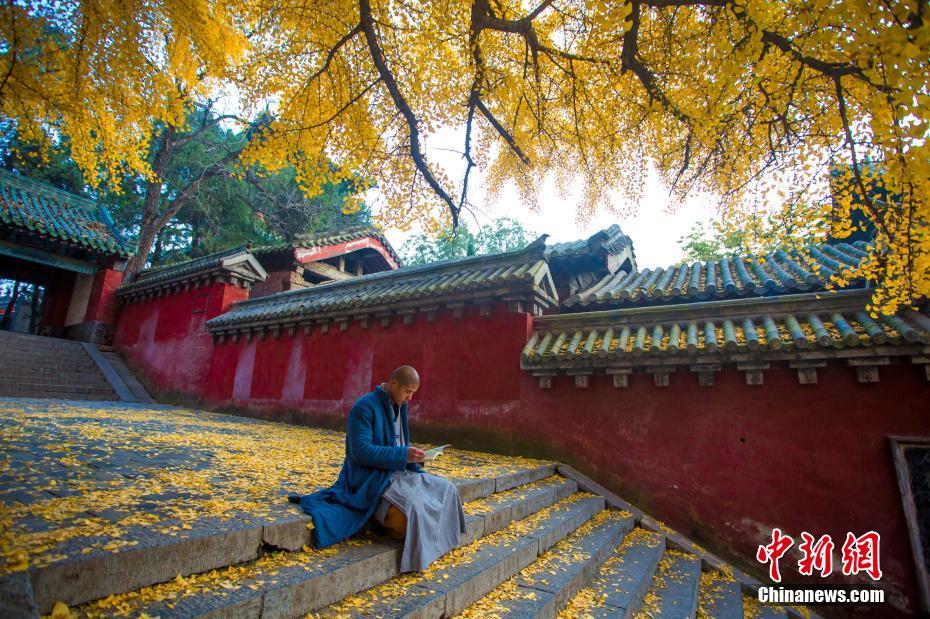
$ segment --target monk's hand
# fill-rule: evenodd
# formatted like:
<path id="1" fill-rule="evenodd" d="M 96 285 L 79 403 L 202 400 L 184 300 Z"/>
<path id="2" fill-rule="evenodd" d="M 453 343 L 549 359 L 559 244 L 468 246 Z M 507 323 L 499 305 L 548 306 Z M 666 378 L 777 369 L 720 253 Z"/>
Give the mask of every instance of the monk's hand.
<path id="1" fill-rule="evenodd" d="M 408 447 L 408 462 L 423 462 L 426 454 L 423 450 L 413 447 Z"/>

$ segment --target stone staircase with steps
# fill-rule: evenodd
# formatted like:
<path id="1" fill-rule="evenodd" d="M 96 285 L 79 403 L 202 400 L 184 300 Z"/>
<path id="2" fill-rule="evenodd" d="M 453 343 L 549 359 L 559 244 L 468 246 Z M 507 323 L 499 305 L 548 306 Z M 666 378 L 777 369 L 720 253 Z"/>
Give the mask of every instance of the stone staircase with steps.
<path id="1" fill-rule="evenodd" d="M 85 400 L 119 400 L 118 395 L 81 342 L 0 331 L 0 396 L 11 397 L 53 398 Z"/>
<path id="2" fill-rule="evenodd" d="M 137 402 L 144 403 L 156 403 L 155 399 L 151 396 L 147 389 L 129 368 L 117 352 L 113 346 L 103 345 L 96 345 L 99 351 L 116 372 Z"/>
<path id="3" fill-rule="evenodd" d="M 52 398 L 74 400 L 120 400 L 147 403 L 155 402 L 144 388 L 111 347 L 98 347 L 77 341 L 0 331 L 0 397 Z"/>
<path id="4" fill-rule="evenodd" d="M 64 552 L 61 560 L 30 568 L 28 582 L 40 612 L 49 613 L 59 601 L 68 605 L 74 617 L 325 617 L 545 617 L 590 615 L 600 617 L 799 617 L 798 611 L 758 606 L 750 584 L 738 582 L 719 560 L 682 550 L 681 538 L 636 513 L 610 506 L 617 501 L 590 491 L 590 484 L 561 474 L 553 464 L 487 478 L 454 480 L 465 503 L 467 532 L 461 546 L 436 561 L 424 572 L 399 574 L 401 543 L 368 532 L 324 550 L 311 549 L 312 531 L 308 518 L 293 506 L 282 503 L 279 516 L 256 520 L 233 519 L 209 523 L 195 522 L 180 536 L 159 535 L 144 527 L 126 534 L 124 543 L 87 552 Z"/>

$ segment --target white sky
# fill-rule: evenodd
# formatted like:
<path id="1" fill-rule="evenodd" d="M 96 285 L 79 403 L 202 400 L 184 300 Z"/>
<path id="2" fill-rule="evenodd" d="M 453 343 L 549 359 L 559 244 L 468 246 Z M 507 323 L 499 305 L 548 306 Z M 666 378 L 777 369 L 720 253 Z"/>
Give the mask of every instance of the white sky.
<path id="1" fill-rule="evenodd" d="M 578 225 L 576 216 L 579 194 L 562 196 L 551 181 L 544 184 L 541 212 L 532 212 L 520 202 L 516 189 L 509 187 L 500 192 L 498 201 L 489 205 L 485 199 L 485 179 L 473 170 L 470 182 L 469 200 L 476 206 L 478 225 L 485 224 L 498 217 L 511 217 L 536 234 L 549 234 L 548 242 L 570 241 L 586 237 L 617 222 L 632 239 L 638 268 L 673 265 L 681 259 L 682 254 L 677 241 L 698 221 L 709 222 L 714 216 L 712 199 L 694 198 L 681 205 L 673 212 L 668 212 L 671 205 L 667 189 L 663 188 L 655 174 L 648 176 L 640 208 L 633 216 L 618 216 L 605 210 L 595 213 L 584 225 Z M 464 131 L 441 130 L 426 146 L 427 156 L 432 165 L 443 167 L 450 178 L 460 178 L 464 168 L 461 156 L 449 151 L 462 152 Z M 408 231 L 387 228 L 384 233 L 393 246 L 399 249 L 407 238 L 420 231 L 415 228 Z M 463 219 L 473 231 L 477 228 L 474 217 L 466 213 Z M 369 201 L 376 213 L 380 205 L 376 194 Z"/>
<path id="2" fill-rule="evenodd" d="M 464 220 L 472 231 L 498 217 L 511 217 L 536 234 L 549 234 L 549 243 L 570 241 L 587 237 L 617 222 L 633 241 L 638 268 L 669 266 L 680 261 L 682 254 L 677 240 L 689 231 L 695 222 L 708 222 L 715 217 L 713 198 L 693 198 L 670 212 L 671 203 L 667 189 L 663 188 L 654 173 L 648 176 L 641 205 L 634 215 L 619 216 L 606 211 L 597 212 L 583 225 L 578 224 L 576 216 L 580 195 L 569 193 L 563 197 L 551 182 L 545 182 L 541 212 L 532 212 L 520 202 L 516 189 L 511 187 L 499 192 L 499 200 L 491 205 L 486 202 L 483 176 L 473 169 L 470 181 L 469 201 L 476 206 L 477 224 L 471 215 L 465 215 Z M 430 165 L 443 167 L 449 178 L 460 179 L 464 171 L 462 153 L 464 142 L 464 127 L 441 129 L 425 139 L 425 151 Z M 241 113 L 239 96 L 234 86 L 229 86 L 214 104 L 220 113 Z M 395 249 L 400 249 L 411 235 L 420 232 L 417 227 L 407 231 L 387 229 L 383 232 Z M 375 213 L 381 206 L 376 189 L 365 197 Z"/>

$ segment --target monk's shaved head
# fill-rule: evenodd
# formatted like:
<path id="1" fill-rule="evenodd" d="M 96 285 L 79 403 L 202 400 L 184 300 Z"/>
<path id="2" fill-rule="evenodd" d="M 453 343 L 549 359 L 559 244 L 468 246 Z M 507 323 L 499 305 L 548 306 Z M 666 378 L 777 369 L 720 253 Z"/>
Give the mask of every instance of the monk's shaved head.
<path id="1" fill-rule="evenodd" d="M 412 366 L 404 365 L 396 368 L 390 375 L 390 381 L 394 381 L 403 386 L 418 386 L 420 383 L 420 379 L 416 370 Z"/>

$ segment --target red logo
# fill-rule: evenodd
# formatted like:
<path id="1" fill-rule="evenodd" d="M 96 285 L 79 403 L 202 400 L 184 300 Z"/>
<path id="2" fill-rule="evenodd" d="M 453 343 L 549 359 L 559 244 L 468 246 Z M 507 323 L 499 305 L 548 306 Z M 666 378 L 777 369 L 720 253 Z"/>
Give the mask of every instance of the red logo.
<path id="1" fill-rule="evenodd" d="M 874 531 L 870 531 L 858 537 L 849 531 L 842 547 L 842 573 L 847 576 L 864 572 L 877 582 L 882 576 L 879 558 L 880 534 Z M 798 562 L 798 570 L 801 575 L 810 576 L 817 570 L 822 578 L 829 576 L 833 570 L 832 550 L 836 547 L 830 535 L 824 535 L 819 538 L 805 531 L 801 533 L 802 541 L 798 547 L 803 556 Z M 759 563 L 769 563 L 769 578 L 775 582 L 781 582 L 779 561 L 794 543 L 793 537 L 783 534 L 779 528 L 773 528 L 771 544 L 758 546 L 756 557 Z"/>
<path id="2" fill-rule="evenodd" d="M 880 580 L 882 573 L 880 568 L 879 553 L 880 535 L 874 531 L 870 531 L 857 538 L 851 532 L 847 534 L 846 540 L 842 548 L 842 571 L 844 575 L 854 575 L 862 571 L 866 572 L 873 580 Z"/>
<path id="3" fill-rule="evenodd" d="M 800 575 L 812 575 L 814 569 L 818 570 L 821 576 L 825 577 L 832 573 L 833 568 L 832 563 L 832 551 L 834 547 L 834 543 L 829 535 L 824 535 L 814 543 L 815 537 L 806 531 L 801 534 L 803 541 L 799 547 L 803 554 L 803 558 L 798 562 Z"/>
<path id="4" fill-rule="evenodd" d="M 778 564 L 779 560 L 795 542 L 790 536 L 782 535 L 780 528 L 774 528 L 772 534 L 772 542 L 766 546 L 760 545 L 758 548 L 756 557 L 759 562 L 764 563 L 770 563 L 769 571 L 771 579 L 775 582 L 781 582 L 781 577 Z"/>

